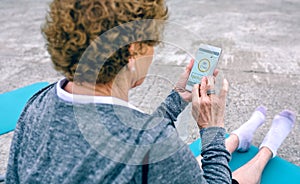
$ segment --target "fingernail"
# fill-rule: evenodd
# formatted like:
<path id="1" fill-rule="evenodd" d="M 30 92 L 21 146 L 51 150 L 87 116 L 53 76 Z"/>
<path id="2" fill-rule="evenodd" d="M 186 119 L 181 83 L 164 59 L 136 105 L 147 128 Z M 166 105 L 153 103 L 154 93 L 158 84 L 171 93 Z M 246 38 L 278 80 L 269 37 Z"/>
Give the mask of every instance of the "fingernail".
<path id="1" fill-rule="evenodd" d="M 208 81 L 208 85 L 210 85 L 213 89 L 214 85 L 214 80 L 213 76 L 209 76 L 208 78 L 207 76 Z"/>
<path id="2" fill-rule="evenodd" d="M 227 79 L 224 79 L 223 82 L 224 90 L 228 91 L 229 85 Z"/>

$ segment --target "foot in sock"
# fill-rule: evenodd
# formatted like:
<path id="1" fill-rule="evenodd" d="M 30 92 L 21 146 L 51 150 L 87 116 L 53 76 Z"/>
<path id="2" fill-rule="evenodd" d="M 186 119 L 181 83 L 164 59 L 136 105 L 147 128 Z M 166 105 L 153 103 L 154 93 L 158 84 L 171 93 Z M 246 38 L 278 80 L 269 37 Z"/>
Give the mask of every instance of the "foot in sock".
<path id="1" fill-rule="evenodd" d="M 269 148 L 273 154 L 273 158 L 276 156 L 277 152 L 278 149 L 284 140 L 290 132 L 292 129 L 295 123 L 295 120 L 296 118 L 294 113 L 288 110 L 285 110 L 280 113 L 280 114 L 275 116 L 273 120 L 272 125 L 265 138 L 260 146 L 260 148 L 265 147 Z"/>
<path id="2" fill-rule="evenodd" d="M 254 133 L 257 129 L 259 127 L 264 123 L 266 114 L 266 108 L 262 106 L 260 106 L 256 108 L 256 109 L 253 113 L 250 119 L 240 127 L 236 130 L 231 133 L 234 134 L 238 136 L 239 140 L 239 144 L 237 150 L 241 152 L 245 152 L 249 150 L 253 136 Z"/>

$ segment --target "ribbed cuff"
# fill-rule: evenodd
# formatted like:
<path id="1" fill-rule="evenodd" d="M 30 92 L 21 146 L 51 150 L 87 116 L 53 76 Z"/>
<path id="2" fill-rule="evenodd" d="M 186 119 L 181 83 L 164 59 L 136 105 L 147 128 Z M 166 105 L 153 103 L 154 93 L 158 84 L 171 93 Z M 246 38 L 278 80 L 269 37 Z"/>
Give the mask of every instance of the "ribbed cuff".
<path id="1" fill-rule="evenodd" d="M 183 100 L 182 98 L 177 91 L 173 90 L 172 90 L 170 94 L 166 99 L 164 103 L 166 109 L 168 113 L 174 122 L 175 121 L 176 121 L 179 114 L 186 108 L 189 103 Z"/>
<path id="2" fill-rule="evenodd" d="M 225 136 L 226 132 L 224 128 L 220 127 L 210 127 L 208 128 L 204 128 L 200 130 L 200 134 L 202 143 L 202 152 L 203 152 L 208 148 L 211 146 L 221 145 L 225 147 Z"/>

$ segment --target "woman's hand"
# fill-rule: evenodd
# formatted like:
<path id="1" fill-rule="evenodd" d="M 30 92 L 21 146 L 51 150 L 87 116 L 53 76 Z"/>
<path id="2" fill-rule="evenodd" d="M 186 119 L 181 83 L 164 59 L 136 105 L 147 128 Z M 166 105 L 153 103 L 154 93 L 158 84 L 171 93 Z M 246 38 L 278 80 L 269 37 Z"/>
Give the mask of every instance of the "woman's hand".
<path id="1" fill-rule="evenodd" d="M 183 100 L 185 100 L 187 102 L 191 102 L 192 100 L 192 94 L 191 92 L 186 90 L 185 88 L 191 71 L 194 63 L 194 62 L 193 58 L 188 65 L 187 65 L 185 70 L 180 76 L 178 81 L 175 86 L 175 90 L 179 93 Z M 218 74 L 218 70 L 215 70 L 213 74 L 213 75 L 215 78 Z"/>
<path id="2" fill-rule="evenodd" d="M 207 92 L 209 90 L 214 90 L 210 88 L 212 87 L 208 83 L 208 78 L 204 76 L 201 82 L 201 85 L 198 84 L 194 85 L 194 87 L 192 93 L 192 114 L 198 125 L 200 129 L 210 127 L 224 127 L 224 119 L 225 111 L 226 97 L 228 90 L 228 83 L 226 79 L 224 79 L 222 89 L 218 97 L 216 94 L 212 94 L 208 95 Z"/>

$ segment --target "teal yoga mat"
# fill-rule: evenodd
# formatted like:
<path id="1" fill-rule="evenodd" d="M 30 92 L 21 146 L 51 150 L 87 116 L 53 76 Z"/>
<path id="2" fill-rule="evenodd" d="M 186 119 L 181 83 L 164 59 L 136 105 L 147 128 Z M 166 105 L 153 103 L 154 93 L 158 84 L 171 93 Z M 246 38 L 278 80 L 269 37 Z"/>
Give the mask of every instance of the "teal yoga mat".
<path id="1" fill-rule="evenodd" d="M 300 167 L 293 164 L 277 156 L 275 158 L 271 159 L 265 168 L 261 180 L 261 184 L 280 184 L 284 183 L 293 184 L 300 184 Z M 241 153 L 235 152 L 232 154 L 232 158 L 229 164 L 230 167 L 233 172 L 235 170 L 246 163 L 253 158 L 258 151 L 258 148 L 254 146 L 251 146 L 249 151 L 245 153 Z M 190 143 L 190 148 L 195 157 L 196 156 L 200 155 L 201 151 L 201 141 L 202 140 L 198 139 L 191 144 Z"/>
<path id="2" fill-rule="evenodd" d="M 1 94 L 0 95 L 0 135 L 7 133 L 15 129 L 16 124 L 19 117 L 28 100 L 29 100 L 31 96 L 44 87 L 45 87 L 50 83 L 44 82 L 39 82 L 41 83 L 36 83 L 16 90 Z"/>

